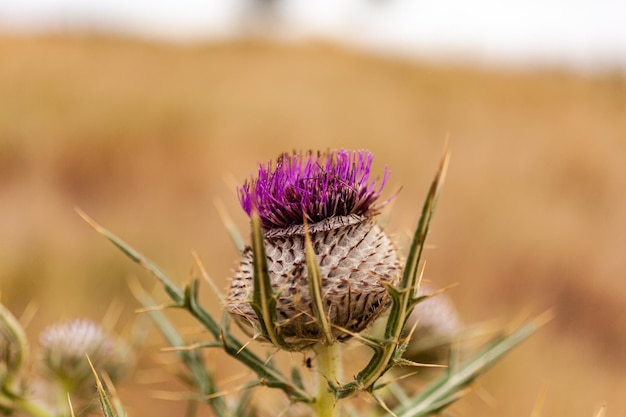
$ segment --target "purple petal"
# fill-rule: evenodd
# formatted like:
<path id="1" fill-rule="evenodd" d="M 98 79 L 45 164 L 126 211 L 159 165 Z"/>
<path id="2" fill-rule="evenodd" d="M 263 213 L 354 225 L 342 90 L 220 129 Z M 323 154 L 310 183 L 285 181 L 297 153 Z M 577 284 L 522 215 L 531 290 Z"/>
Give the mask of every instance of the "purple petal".
<path id="1" fill-rule="evenodd" d="M 377 188 L 377 181 L 369 179 L 374 155 L 365 150 L 351 151 L 340 149 L 317 154 L 310 151 L 305 154 L 296 152 L 281 154 L 273 167 L 271 162 L 259 166 L 257 177 L 246 181 L 238 190 L 240 202 L 245 212 L 249 215 L 254 211 L 258 212 L 264 226 L 270 228 L 280 228 L 303 223 L 304 218 L 313 223 L 330 217 L 356 214 L 365 216 L 374 214 L 382 207 L 374 205 L 388 179 L 389 172 L 386 166 L 380 185 Z"/>

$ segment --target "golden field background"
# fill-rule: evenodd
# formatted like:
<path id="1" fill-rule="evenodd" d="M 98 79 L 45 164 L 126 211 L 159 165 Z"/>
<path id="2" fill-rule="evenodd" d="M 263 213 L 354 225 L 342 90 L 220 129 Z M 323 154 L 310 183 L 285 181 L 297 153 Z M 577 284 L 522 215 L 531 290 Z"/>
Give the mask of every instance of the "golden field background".
<path id="1" fill-rule="evenodd" d="M 188 279 L 195 249 L 218 284 L 225 286 L 237 256 L 214 205 L 220 199 L 243 232 L 248 226 L 232 189 L 256 170 L 256 165 L 291 149 L 366 148 L 376 154 L 375 169 L 391 168 L 388 194 L 400 186 L 388 228 L 401 243 L 414 224 L 446 138 L 450 134 L 451 166 L 431 231 L 426 278 L 441 286 L 459 283 L 450 293 L 465 323 L 474 323 L 496 318 L 504 322 L 553 307 L 558 317 L 481 379 L 476 391 L 453 407 L 457 416 L 530 416 L 539 393 L 546 392 L 542 416 L 590 416 L 605 401 L 609 415 L 626 415 L 626 86 L 626 77 L 617 73 L 586 76 L 554 70 L 521 71 L 438 65 L 371 56 L 324 44 L 279 45 L 253 41 L 176 46 L 94 36 L 4 37 L 0 37 L 0 282 L 3 302 L 18 315 L 36 305 L 37 311 L 27 328 L 34 344 L 41 328 L 55 321 L 83 315 L 100 321 L 113 304 L 123 306 L 117 330 L 125 333 L 137 307 L 126 282 L 137 276 L 146 284 L 152 281 L 84 223 L 73 210 L 76 205 L 154 260 L 181 283 Z M 145 382 L 156 361 L 163 360 L 160 338 L 151 337 L 134 376 L 119 388 L 132 416 L 182 415 L 183 403 L 159 398 L 155 389 L 182 390 L 183 386 Z M 206 301 L 216 313 L 220 306 L 205 287 Z"/>

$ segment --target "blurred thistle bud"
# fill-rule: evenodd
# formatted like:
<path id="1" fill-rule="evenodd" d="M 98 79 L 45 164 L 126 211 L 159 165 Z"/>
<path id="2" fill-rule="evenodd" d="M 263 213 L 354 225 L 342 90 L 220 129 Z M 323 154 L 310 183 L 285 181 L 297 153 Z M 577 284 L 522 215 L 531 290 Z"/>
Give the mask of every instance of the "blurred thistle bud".
<path id="1" fill-rule="evenodd" d="M 436 294 L 431 287 L 422 283 L 420 287 L 420 295 L 431 295 L 430 297 L 417 304 L 408 319 L 404 331 L 404 336 L 408 336 L 413 329 L 412 336 L 404 353 L 404 357 L 416 362 L 439 362 L 447 360 L 450 345 L 458 335 L 461 329 L 461 321 L 451 300 L 443 293 Z"/>
<path id="2" fill-rule="evenodd" d="M 29 348 L 24 330 L 19 322 L 9 310 L 4 305 L 0 304 L 0 387 L 3 387 L 18 375 L 27 359 Z"/>
<path id="3" fill-rule="evenodd" d="M 68 392 L 82 393 L 87 392 L 91 394 L 94 384 L 92 372 L 85 355 L 88 355 L 95 368 L 106 373 L 114 383 L 127 371 L 129 350 L 125 344 L 110 335 L 98 324 L 86 319 L 76 319 L 70 321 L 49 326 L 40 334 L 40 344 L 44 375 L 49 381 L 59 383 Z"/>
<path id="4" fill-rule="evenodd" d="M 399 281 L 401 268 L 393 243 L 375 221 L 374 217 L 385 203 L 375 204 L 388 178 L 386 169 L 380 182 L 369 180 L 373 155 L 366 151 L 331 150 L 323 153 L 286 153 L 281 155 L 273 166 L 271 162 L 260 166 L 257 177 L 245 182 L 238 191 L 241 205 L 249 216 L 258 215 L 263 229 L 263 240 L 269 276 L 276 308 L 276 322 L 271 324 L 284 342 L 281 347 L 291 350 L 298 350 L 321 341 L 324 333 L 315 315 L 310 291 L 305 251 L 305 237 L 308 232 L 319 267 L 323 312 L 331 328 L 333 340 L 347 340 L 351 333 L 362 332 L 389 304 L 389 296 L 384 284 L 395 284 Z M 241 322 L 259 331 L 259 319 L 251 303 L 254 286 L 254 261 L 252 248 L 247 247 L 232 280 L 227 296 L 226 310 Z"/>

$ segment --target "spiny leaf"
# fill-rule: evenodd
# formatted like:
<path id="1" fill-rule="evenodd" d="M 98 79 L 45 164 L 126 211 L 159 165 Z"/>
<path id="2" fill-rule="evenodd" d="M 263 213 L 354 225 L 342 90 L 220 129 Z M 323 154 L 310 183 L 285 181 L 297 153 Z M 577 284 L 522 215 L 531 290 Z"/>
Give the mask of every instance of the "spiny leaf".
<path id="1" fill-rule="evenodd" d="M 109 240 L 127 256 L 132 260 L 153 274 L 164 286 L 166 291 L 173 301 L 178 303 L 182 302 L 184 295 L 182 289 L 175 285 L 171 279 L 157 266 L 151 261 L 142 255 L 114 234 L 101 226 L 97 223 L 79 208 L 75 208 L 78 214 L 99 233 L 106 237 Z"/>
<path id="2" fill-rule="evenodd" d="M 305 219 L 304 225 L 305 229 L 305 256 L 307 267 L 309 286 L 309 292 L 312 299 L 312 305 L 315 317 L 319 326 L 321 327 L 324 336 L 324 340 L 327 345 L 333 344 L 334 340 L 329 322 L 324 311 L 323 305 L 322 288 L 322 280 L 317 258 L 315 254 L 307 224 Z"/>
<path id="3" fill-rule="evenodd" d="M 387 286 L 392 302 L 384 336 L 385 343 L 382 350 L 375 350 L 374 354 L 363 370 L 356 375 L 357 384 L 348 384 L 341 388 L 342 396 L 349 395 L 355 386 L 367 390 L 371 390 L 378 379 L 391 368 L 395 354 L 395 350 L 399 342 L 401 333 L 414 306 L 413 301 L 418 278 L 418 269 L 422 252 L 426 238 L 446 172 L 449 156 L 445 148 L 436 174 L 428 192 L 409 252 L 401 281 L 398 288 Z"/>
<path id="4" fill-rule="evenodd" d="M 187 308 L 192 315 L 210 332 L 215 339 L 223 342 L 225 351 L 232 357 L 243 363 L 253 370 L 261 379 L 265 381 L 265 385 L 283 390 L 291 400 L 298 402 L 312 402 L 313 398 L 305 391 L 290 384 L 280 371 L 267 365 L 262 359 L 247 349 L 243 349 L 243 344 L 227 331 L 225 332 L 222 328 L 213 318 L 197 301 L 197 282 L 193 283 L 187 293 L 173 283 L 161 269 L 112 233 L 100 226 L 81 210 L 77 208 L 79 215 L 100 233 L 108 239 L 134 261 L 141 265 L 155 276 L 163 285 L 167 293 L 177 306 Z"/>
<path id="5" fill-rule="evenodd" d="M 276 346 L 280 346 L 284 345 L 282 337 L 277 333 L 275 324 L 277 320 L 276 300 L 272 290 L 271 280 L 269 275 L 263 233 L 259 216 L 256 212 L 253 212 L 251 217 L 252 221 L 252 239 L 253 261 L 254 270 L 253 277 L 253 297 L 251 305 L 258 317 L 261 332 L 263 336 Z"/>
<path id="6" fill-rule="evenodd" d="M 100 380 L 96 371 L 88 355 L 86 353 L 87 360 L 96 380 L 96 386 L 99 400 L 104 417 L 117 417 L 109 400 L 106 392 L 103 385 Z"/>
<path id="7" fill-rule="evenodd" d="M 196 350 L 191 350 L 187 349 L 187 344 L 183 338 L 178 332 L 175 327 L 166 317 L 162 311 L 157 310 L 147 311 L 163 335 L 168 341 L 172 348 L 176 349 L 177 354 L 190 371 L 193 377 L 194 383 L 204 397 L 208 397 L 217 391 L 213 376 L 206 368 Z M 212 398 L 208 401 L 217 416 L 226 416 L 226 406 L 222 397 Z M 154 303 L 150 296 L 140 288 L 134 289 L 135 295 L 144 306 L 148 307 Z M 186 289 L 185 294 L 188 299 L 190 290 Z"/>
<path id="8" fill-rule="evenodd" d="M 410 404 L 398 407 L 393 411 L 400 417 L 422 417 L 427 416 L 440 410 L 445 406 L 458 399 L 471 382 L 479 375 L 488 369 L 508 352 L 526 339 L 552 318 L 552 312 L 546 312 L 507 336 L 495 341 L 465 364 L 435 381 L 419 394 L 411 400 Z"/>
<path id="9" fill-rule="evenodd" d="M 105 373 L 101 375 L 104 380 L 106 386 L 109 390 L 109 392 L 112 404 L 118 416 L 122 417 L 126 417 L 127 414 L 123 407 L 120 399 L 117 393 L 114 385 L 109 376 Z"/>
<path id="10" fill-rule="evenodd" d="M 256 373 L 259 378 L 265 381 L 264 385 L 279 388 L 285 392 L 291 400 L 298 402 L 309 402 L 313 401 L 306 391 L 298 388 L 289 383 L 283 374 L 276 368 L 268 364 L 248 349 L 228 331 L 228 326 L 224 325 L 220 327 L 217 339 L 223 343 L 224 349 L 229 355 L 247 366 Z M 189 310 L 195 318 L 209 329 L 207 325 L 208 320 L 213 320 L 208 313 L 198 302 L 198 282 L 192 282 L 188 306 Z"/>

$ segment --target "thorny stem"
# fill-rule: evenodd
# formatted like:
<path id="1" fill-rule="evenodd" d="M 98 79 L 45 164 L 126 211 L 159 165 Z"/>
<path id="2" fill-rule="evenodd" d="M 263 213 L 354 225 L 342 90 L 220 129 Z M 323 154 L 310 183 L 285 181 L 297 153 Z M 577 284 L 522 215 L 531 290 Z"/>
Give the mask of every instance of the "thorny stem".
<path id="1" fill-rule="evenodd" d="M 317 393 L 316 400 L 312 405 L 316 416 L 321 417 L 335 417 L 339 415 L 335 393 L 330 389 L 329 384 L 337 384 L 342 375 L 341 346 L 338 342 L 328 345 L 320 343 L 312 347 L 316 355 L 316 362 L 318 375 L 317 378 Z"/>
<path id="2" fill-rule="evenodd" d="M 299 402 L 312 402 L 310 396 L 303 390 L 288 383 L 285 378 L 278 370 L 271 366 L 248 349 L 225 328 L 220 325 L 197 301 L 198 281 L 194 280 L 187 290 L 181 289 L 157 266 L 115 235 L 95 222 L 80 209 L 76 209 L 79 215 L 98 232 L 104 236 L 133 261 L 151 273 L 160 281 L 168 295 L 177 306 L 187 309 L 212 335 L 216 339 L 222 343 L 227 354 L 248 366 L 263 380 L 265 385 L 281 389 L 293 400 Z"/>

